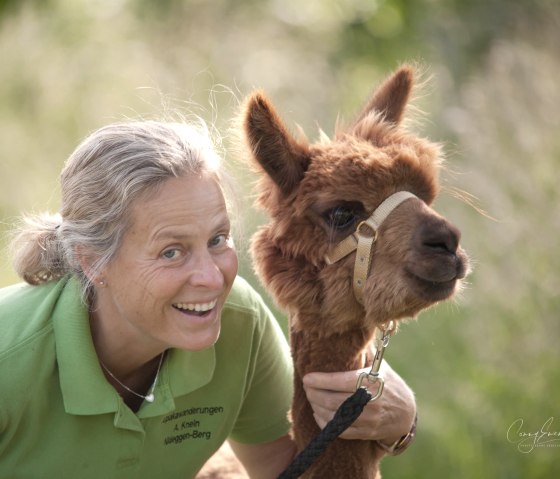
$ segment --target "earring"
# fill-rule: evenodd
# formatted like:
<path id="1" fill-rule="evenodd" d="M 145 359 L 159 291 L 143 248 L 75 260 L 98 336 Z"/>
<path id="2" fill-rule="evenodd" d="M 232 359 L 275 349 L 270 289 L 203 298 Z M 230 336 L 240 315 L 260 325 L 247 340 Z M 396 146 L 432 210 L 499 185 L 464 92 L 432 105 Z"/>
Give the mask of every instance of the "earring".
<path id="1" fill-rule="evenodd" d="M 104 280 L 100 280 L 98 283 L 100 287 L 101 285 L 101 287 L 105 286 L 105 282 Z"/>

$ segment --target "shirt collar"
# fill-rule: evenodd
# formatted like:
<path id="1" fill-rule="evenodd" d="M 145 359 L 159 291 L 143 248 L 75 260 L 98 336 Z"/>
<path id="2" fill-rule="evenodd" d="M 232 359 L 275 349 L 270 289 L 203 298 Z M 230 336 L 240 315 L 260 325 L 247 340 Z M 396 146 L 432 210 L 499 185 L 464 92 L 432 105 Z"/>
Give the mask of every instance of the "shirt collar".
<path id="1" fill-rule="evenodd" d="M 59 298 L 53 311 L 53 323 L 56 345 L 56 352 L 60 378 L 60 382 L 66 413 L 81 415 L 98 414 L 118 411 L 118 397 L 112 387 L 106 380 L 99 364 L 92 340 L 87 309 L 81 298 L 81 288 L 78 280 L 74 278 L 69 278 Z"/>

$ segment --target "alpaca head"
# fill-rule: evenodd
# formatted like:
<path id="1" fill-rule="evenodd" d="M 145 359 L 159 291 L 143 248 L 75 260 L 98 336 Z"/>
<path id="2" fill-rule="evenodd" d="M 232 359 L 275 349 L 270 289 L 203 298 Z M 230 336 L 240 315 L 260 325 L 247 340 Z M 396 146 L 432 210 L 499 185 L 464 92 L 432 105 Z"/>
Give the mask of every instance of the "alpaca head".
<path id="1" fill-rule="evenodd" d="M 257 272 L 278 303 L 292 315 L 294 328 L 321 330 L 327 335 L 355 328 L 370 328 L 393 319 L 415 316 L 420 310 L 452 296 L 468 269 L 467 257 L 459 245 L 460 231 L 429 207 L 438 193 L 438 172 L 441 160 L 439 146 L 406 131 L 401 124 L 413 84 L 413 70 L 405 65 L 392 75 L 377 89 L 349 128 L 337 132 L 332 140 L 324 138 L 316 145 L 292 136 L 262 92 L 253 93 L 246 101 L 243 116 L 245 140 L 254 163 L 260 171 L 258 204 L 270 214 L 270 222 L 259 230 L 253 240 L 252 248 Z M 398 191 L 407 191 L 416 196 L 401 202 L 379 226 L 362 298 L 355 297 L 353 286 L 355 252 L 331 264 L 325 259 L 340 242 L 353 233 L 361 222 L 367 219 L 386 198 Z"/>

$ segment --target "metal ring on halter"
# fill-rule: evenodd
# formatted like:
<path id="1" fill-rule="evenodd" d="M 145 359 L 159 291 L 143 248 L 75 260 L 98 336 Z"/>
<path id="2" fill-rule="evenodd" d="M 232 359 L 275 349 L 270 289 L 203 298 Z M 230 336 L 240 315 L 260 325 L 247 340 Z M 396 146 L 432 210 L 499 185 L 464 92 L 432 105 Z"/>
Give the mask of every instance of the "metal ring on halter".
<path id="1" fill-rule="evenodd" d="M 376 229 L 371 225 L 367 222 L 369 220 L 362 220 L 358 225 L 356 229 L 356 234 L 362 234 L 362 227 L 366 227 L 373 232 L 373 234 L 371 238 L 371 240 L 374 244 L 377 240 L 378 234 L 378 230 Z"/>

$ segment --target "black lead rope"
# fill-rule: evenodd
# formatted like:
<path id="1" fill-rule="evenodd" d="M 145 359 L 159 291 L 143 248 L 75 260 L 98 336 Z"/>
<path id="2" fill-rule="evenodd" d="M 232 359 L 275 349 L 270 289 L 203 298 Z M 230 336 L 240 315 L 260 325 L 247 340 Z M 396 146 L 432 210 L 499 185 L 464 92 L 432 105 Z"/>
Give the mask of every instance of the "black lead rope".
<path id="1" fill-rule="evenodd" d="M 278 479 L 295 479 L 305 472 L 336 438 L 341 434 L 356 420 L 363 410 L 365 406 L 373 397 L 367 389 L 360 387 L 348 398 L 343 402 L 336 412 L 333 418 L 318 435 L 314 437 L 304 450 L 299 453 L 294 459 L 292 463 L 278 476 Z"/>

